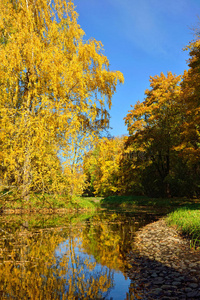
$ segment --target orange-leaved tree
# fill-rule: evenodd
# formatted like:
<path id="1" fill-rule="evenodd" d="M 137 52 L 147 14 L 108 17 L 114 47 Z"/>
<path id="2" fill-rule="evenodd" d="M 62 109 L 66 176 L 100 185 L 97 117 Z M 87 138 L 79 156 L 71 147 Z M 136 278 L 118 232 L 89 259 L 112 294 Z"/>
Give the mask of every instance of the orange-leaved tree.
<path id="1" fill-rule="evenodd" d="M 182 117 L 181 113 L 182 105 L 179 101 L 181 87 L 180 86 L 181 76 L 174 75 L 169 71 L 166 77 L 162 72 L 159 76 L 150 77 L 150 87 L 152 88 L 145 91 L 146 98 L 142 103 L 138 102 L 125 118 L 125 122 L 128 128 L 134 148 L 142 154 L 144 158 L 137 167 L 142 168 L 149 172 L 146 182 L 149 182 L 148 190 L 154 189 L 154 192 L 158 187 L 152 186 L 157 183 L 160 189 L 156 195 L 169 195 L 170 193 L 168 181 L 170 176 L 170 172 L 174 157 L 176 154 L 175 147 L 179 142 L 180 125 L 182 124 Z"/>
<path id="2" fill-rule="evenodd" d="M 186 48 L 189 52 L 190 57 L 188 61 L 189 67 L 188 71 L 184 72 L 183 80 L 181 86 L 182 89 L 181 102 L 184 109 L 184 117 L 182 129 L 182 141 L 179 148 L 177 146 L 177 150 L 181 151 L 188 159 L 193 164 L 199 163 L 200 157 L 200 95 L 200 75 L 199 71 L 200 67 L 200 33 L 197 33 L 196 39 L 189 44 Z"/>
<path id="3" fill-rule="evenodd" d="M 63 176 L 63 168 L 60 162 L 59 155 L 64 156 L 65 166 L 72 174 L 76 168 L 70 158 L 82 156 L 86 147 L 104 128 L 108 127 L 109 119 L 108 110 L 111 106 L 112 96 L 116 89 L 117 82 L 123 82 L 123 75 L 117 71 L 110 71 L 108 58 L 102 53 L 102 44 L 94 39 L 84 41 L 84 33 L 77 22 L 77 15 L 72 1 L 60 0 L 49 1 L 45 0 L 0 0 L 0 7 L 0 133 L 1 159 L 0 179 L 1 186 L 8 189 L 15 188 L 21 193 L 23 199 L 28 200 L 31 191 L 44 192 L 54 192 L 64 188 L 67 184 L 67 178 Z M 73 180 L 77 180 L 75 175 Z"/>

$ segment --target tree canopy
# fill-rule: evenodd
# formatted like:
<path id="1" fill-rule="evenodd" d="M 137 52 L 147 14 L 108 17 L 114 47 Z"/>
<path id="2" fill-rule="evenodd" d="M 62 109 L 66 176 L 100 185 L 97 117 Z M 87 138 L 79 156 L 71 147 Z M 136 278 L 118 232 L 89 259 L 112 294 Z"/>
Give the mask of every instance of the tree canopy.
<path id="1" fill-rule="evenodd" d="M 200 93 L 199 63 L 200 51 L 200 46 L 199 33 L 196 40 L 191 42 L 186 48 L 189 52 L 190 57 L 188 63 L 189 69 L 182 75 L 177 75 L 169 72 L 165 75 L 162 71 L 160 75 L 150 76 L 149 80 L 150 86 L 145 92 L 145 99 L 141 102 L 138 101 L 134 107 L 129 111 L 124 119 L 129 132 L 129 136 L 122 138 L 115 138 L 111 140 L 102 140 L 91 153 L 90 151 L 84 161 L 84 170 L 90 184 L 91 191 L 98 195 L 124 194 L 145 195 L 156 197 L 176 197 L 181 196 L 198 197 L 200 193 L 200 166 L 199 162 L 200 154 L 200 103 L 199 99 Z"/>
<path id="2" fill-rule="evenodd" d="M 66 169 L 73 174 L 77 167 L 71 163 L 72 157 L 81 157 L 87 147 L 101 131 L 109 126 L 109 112 L 112 102 L 112 96 L 116 90 L 117 82 L 123 82 L 123 75 L 118 71 L 110 71 L 108 58 L 103 54 L 102 44 L 94 39 L 84 41 L 84 32 L 77 23 L 78 14 L 76 12 L 72 1 L 60 0 L 49 1 L 45 0 L 1 0 L 0 6 L 0 128 L 1 161 L 0 180 L 3 188 L 10 188 L 14 187 L 21 192 L 24 199 L 28 199 L 31 191 L 55 192 L 67 187 L 67 178 L 63 176 L 63 168 L 60 163 L 59 154 L 64 157 Z"/>

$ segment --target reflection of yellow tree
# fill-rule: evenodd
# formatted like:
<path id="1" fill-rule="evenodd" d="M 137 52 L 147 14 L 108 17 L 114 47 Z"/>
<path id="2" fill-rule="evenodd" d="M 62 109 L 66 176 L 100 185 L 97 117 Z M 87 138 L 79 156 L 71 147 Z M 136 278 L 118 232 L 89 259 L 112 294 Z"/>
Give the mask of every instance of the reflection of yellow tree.
<path id="1" fill-rule="evenodd" d="M 62 267 L 64 272 L 63 276 L 69 284 L 65 288 L 65 292 L 67 295 L 67 299 L 102 299 L 104 293 L 108 293 L 110 288 L 113 286 L 113 272 L 107 268 L 103 267 L 100 269 L 96 269 L 97 265 L 95 261 L 93 261 L 91 257 L 86 254 L 81 253 L 81 232 L 79 232 L 79 238 L 74 239 L 74 235 L 68 239 L 68 241 L 65 246 L 60 248 L 62 253 L 57 259 L 58 261 L 62 261 L 64 256 L 67 256 L 69 260 L 68 263 L 68 270 L 66 274 L 66 265 L 59 264 L 58 268 Z"/>
<path id="2" fill-rule="evenodd" d="M 112 214 L 109 219 L 108 215 L 101 217 L 98 215 L 93 218 L 93 224 L 90 224 L 85 228 L 83 236 L 83 246 L 86 251 L 94 255 L 95 259 L 103 265 L 105 265 L 110 268 L 124 272 L 127 266 L 126 259 L 126 253 L 130 250 L 128 241 L 131 239 L 131 231 L 134 235 L 135 230 L 134 226 L 127 223 L 125 225 L 121 218 L 115 214 Z M 92 225 L 95 224 L 95 226 Z"/>
<path id="3" fill-rule="evenodd" d="M 0 254 L 1 259 L 0 278 L 0 296 L 3 298 L 30 299 L 80 299 L 83 295 L 85 299 L 102 299 L 102 293 L 106 293 L 112 285 L 112 275 L 108 269 L 103 269 L 93 274 L 96 263 L 92 262 L 87 258 L 83 259 L 84 258 L 77 254 L 75 250 L 78 249 L 79 239 L 76 239 L 78 233 L 80 237 L 80 232 L 70 230 L 66 228 L 62 230 L 57 229 L 51 230 L 39 230 L 34 233 L 25 228 L 27 224 L 25 223 L 18 229 L 14 233 L 10 233 L 3 229 L 0 233 L 0 243 L 1 247 Z M 70 236 L 68 246 L 70 246 L 65 248 L 64 255 L 54 255 L 59 251 L 59 246 Z"/>

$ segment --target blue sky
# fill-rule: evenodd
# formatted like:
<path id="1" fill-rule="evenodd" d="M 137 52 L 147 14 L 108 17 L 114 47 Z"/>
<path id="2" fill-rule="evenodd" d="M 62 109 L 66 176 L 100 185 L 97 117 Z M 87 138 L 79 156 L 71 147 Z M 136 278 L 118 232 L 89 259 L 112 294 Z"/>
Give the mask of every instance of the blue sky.
<path id="1" fill-rule="evenodd" d="M 144 92 L 149 86 L 149 76 L 159 75 L 162 71 L 165 75 L 169 71 L 177 75 L 182 74 L 187 67 L 188 52 L 182 50 L 190 41 L 194 39 L 194 32 L 192 29 L 198 27 L 200 22 L 200 0 L 74 0 L 79 17 L 78 22 L 86 34 L 85 39 L 94 38 L 104 44 L 104 54 L 108 57 L 111 70 L 118 70 L 123 73 L 125 80 L 124 84 L 117 87 L 117 91 L 113 97 L 113 105 L 110 112 L 111 116 L 110 125 L 113 129 L 109 132 L 116 137 L 127 133 L 126 127 L 123 119 L 131 108 L 130 105 L 134 105 L 138 100 L 143 101 L 144 97 Z"/>

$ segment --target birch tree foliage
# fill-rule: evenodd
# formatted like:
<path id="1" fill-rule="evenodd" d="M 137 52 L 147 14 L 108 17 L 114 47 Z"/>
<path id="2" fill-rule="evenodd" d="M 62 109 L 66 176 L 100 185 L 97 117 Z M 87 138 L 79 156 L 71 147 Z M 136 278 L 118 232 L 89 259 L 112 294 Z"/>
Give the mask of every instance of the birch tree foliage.
<path id="1" fill-rule="evenodd" d="M 58 151 L 63 151 L 67 166 L 70 167 L 70 159 L 76 148 L 76 156 L 83 152 L 83 147 L 109 125 L 109 116 L 107 108 L 111 107 L 113 94 L 116 90 L 117 83 L 123 81 L 123 75 L 118 71 L 110 71 L 108 58 L 102 53 L 102 44 L 94 39 L 84 41 L 84 33 L 77 22 L 77 14 L 72 1 L 58 0 L 51 1 L 43 0 L 1 0 L 0 5 L 0 119 L 1 170 L 1 185 L 6 186 L 17 186 L 22 192 L 23 197 L 27 196 L 31 190 L 57 190 L 61 185 L 65 185 L 62 175 L 60 162 L 58 158 Z M 78 138 L 80 147 L 74 147 Z"/>

